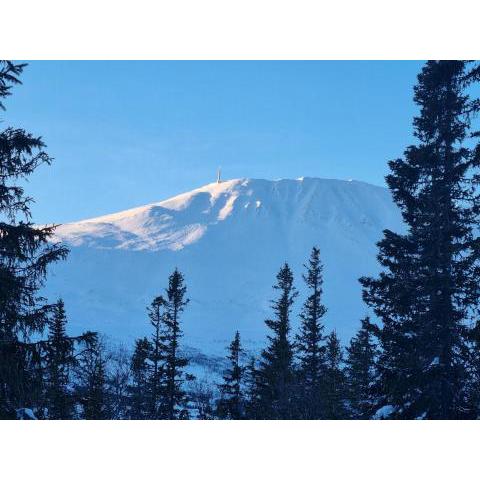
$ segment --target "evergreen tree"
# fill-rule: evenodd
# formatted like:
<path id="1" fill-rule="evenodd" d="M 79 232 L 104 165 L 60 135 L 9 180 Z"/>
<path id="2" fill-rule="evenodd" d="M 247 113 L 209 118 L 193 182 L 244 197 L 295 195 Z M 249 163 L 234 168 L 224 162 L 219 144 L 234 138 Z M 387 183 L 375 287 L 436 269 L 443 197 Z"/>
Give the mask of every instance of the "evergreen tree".
<path id="1" fill-rule="evenodd" d="M 478 302 L 480 292 L 478 288 L 480 243 L 474 229 L 478 226 L 478 185 L 480 178 L 476 172 L 480 162 L 480 149 L 469 149 L 471 118 L 480 108 L 480 101 L 470 99 L 466 87 L 479 76 L 471 73 L 470 63 L 462 61 L 428 61 L 418 76 L 414 99 L 421 112 L 413 121 L 418 144 L 408 147 L 403 158 L 389 162 L 391 172 L 386 179 L 396 204 L 400 207 L 407 229 L 405 235 L 386 230 L 379 246 L 379 261 L 385 269 L 378 278 L 361 278 L 365 299 L 383 323 L 377 334 L 381 350 L 377 388 L 379 395 L 378 408 L 389 406 L 389 418 L 412 419 L 451 419 L 468 417 L 465 392 L 468 356 L 467 325 Z"/>
<path id="2" fill-rule="evenodd" d="M 321 391 L 322 377 L 325 371 L 325 349 L 323 332 L 324 326 L 321 321 L 326 312 L 326 308 L 322 303 L 323 268 L 320 258 L 320 249 L 313 247 L 308 265 L 306 265 L 307 271 L 303 278 L 309 290 L 310 294 L 306 300 L 300 315 L 301 321 L 300 333 L 296 336 L 296 346 L 299 360 L 297 405 L 301 418 L 308 419 L 320 419 L 322 414 L 321 401 Z"/>
<path id="3" fill-rule="evenodd" d="M 132 371 L 134 378 L 134 383 L 131 389 L 132 393 L 132 415 L 154 419 L 188 419 L 187 400 L 184 384 L 187 379 L 194 379 L 183 371 L 188 364 L 188 360 L 182 356 L 179 350 L 179 341 L 183 335 L 181 329 L 180 318 L 189 300 L 185 298 L 186 292 L 183 275 L 176 269 L 169 277 L 169 283 L 164 296 L 159 296 L 154 299 L 148 309 L 148 313 L 153 330 L 151 340 L 144 339 L 137 342 L 135 351 L 132 361 Z"/>
<path id="4" fill-rule="evenodd" d="M 279 298 L 272 301 L 272 307 L 275 315 L 275 319 L 269 319 L 265 322 L 272 332 L 268 337 L 269 345 L 262 351 L 260 364 L 257 376 L 259 382 L 260 410 L 259 414 L 263 417 L 269 419 L 287 419 L 293 417 L 294 372 L 293 359 L 293 347 L 289 337 L 291 308 L 298 293 L 293 284 L 293 275 L 287 263 L 280 270 L 277 276 L 277 283 L 273 288 L 279 292 Z"/>
<path id="5" fill-rule="evenodd" d="M 241 364 L 241 356 L 243 352 L 241 345 L 239 332 L 237 331 L 234 338 L 229 347 L 229 354 L 227 358 L 229 366 L 225 371 L 223 375 L 223 383 L 219 386 L 221 397 L 218 403 L 217 411 L 220 418 L 238 420 L 244 418 L 245 414 L 245 402 L 243 388 L 243 380 L 245 368 Z"/>
<path id="6" fill-rule="evenodd" d="M 151 371 L 149 362 L 152 352 L 152 345 L 146 337 L 135 342 L 135 349 L 131 360 L 132 384 L 130 387 L 130 417 L 133 419 L 148 419 L 151 413 L 150 404 L 151 406 L 149 385 L 150 371 Z"/>
<path id="7" fill-rule="evenodd" d="M 46 304 L 44 299 L 39 296 L 38 291 L 43 285 L 49 264 L 66 257 L 68 251 L 58 244 L 49 242 L 55 227 L 36 227 L 31 220 L 30 205 L 32 199 L 25 195 L 22 184 L 41 164 L 50 164 L 52 160 L 44 150 L 45 145 L 41 138 L 33 136 L 22 129 L 8 128 L 0 132 L 0 418 L 15 418 L 15 410 L 22 407 L 33 407 L 41 387 L 38 383 L 38 367 L 41 356 L 36 350 L 37 344 L 30 342 L 31 336 L 42 334 L 53 306 Z M 21 83 L 19 77 L 26 65 L 0 60 L 0 109 L 6 109 L 1 100 L 10 95 L 12 86 Z"/>
<path id="8" fill-rule="evenodd" d="M 82 354 L 80 358 L 78 372 L 79 382 L 77 386 L 77 391 L 83 411 L 83 418 L 87 420 L 101 420 L 109 418 L 109 405 L 107 391 L 107 367 L 105 358 L 104 347 L 96 334 L 90 340 L 88 346 Z"/>
<path id="9" fill-rule="evenodd" d="M 68 336 L 66 332 L 67 319 L 63 300 L 59 299 L 55 305 L 51 317 L 48 321 L 48 335 L 46 340 L 40 340 L 36 344 L 42 357 L 41 359 L 42 377 L 44 392 L 43 404 L 47 409 L 48 419 L 71 419 L 74 415 L 75 400 L 72 391 L 71 371 L 78 364 L 77 360 L 78 348 L 86 346 L 97 337 L 95 332 L 86 332 L 79 336 Z"/>
<path id="10" fill-rule="evenodd" d="M 347 418 L 346 407 L 346 383 L 345 374 L 343 368 L 343 354 L 341 345 L 335 331 L 334 331 L 327 337 L 326 350 L 326 367 L 323 385 L 323 408 L 324 418 L 336 420 Z"/>
<path id="11" fill-rule="evenodd" d="M 259 373 L 256 365 L 256 361 L 255 357 L 251 357 L 250 361 L 246 365 L 244 374 L 245 378 L 245 419 L 262 419 L 261 398 L 260 393 L 261 389 L 260 386 Z"/>
<path id="12" fill-rule="evenodd" d="M 57 302 L 52 321 L 49 322 L 49 329 L 48 340 L 45 347 L 46 353 L 46 396 L 49 419 L 68 419 L 72 417 L 74 404 L 72 396 L 69 391 L 70 377 L 70 369 L 75 364 L 74 347 L 73 340 L 66 335 L 66 325 L 67 321 L 63 299 Z"/>
<path id="13" fill-rule="evenodd" d="M 163 322 L 166 315 L 165 310 L 166 301 L 162 296 L 158 296 L 152 302 L 148 309 L 148 313 L 153 330 L 151 341 L 151 348 L 150 363 L 151 365 L 149 379 L 149 393 L 148 397 L 150 414 L 149 415 L 151 419 L 158 419 L 162 418 L 161 406 L 162 392 L 162 382 L 164 381 L 163 348 L 161 331 Z"/>
<path id="14" fill-rule="evenodd" d="M 347 380 L 349 410 L 349 414 L 352 418 L 359 419 L 369 419 L 374 413 L 374 407 L 372 387 L 376 379 L 376 365 L 378 354 L 378 350 L 372 332 L 372 325 L 369 318 L 362 319 L 360 329 L 354 338 L 350 341 L 350 345 L 347 349 L 347 353 L 345 373 Z"/>
<path id="15" fill-rule="evenodd" d="M 165 313 L 163 320 L 162 333 L 161 337 L 164 374 L 162 381 L 162 412 L 163 418 L 170 419 L 183 419 L 188 418 L 188 412 L 186 408 L 187 398 L 183 385 L 186 379 L 184 369 L 188 364 L 188 360 L 179 353 L 179 341 L 183 335 L 181 330 L 180 321 L 181 315 L 189 301 L 185 296 L 186 292 L 183 275 L 176 268 L 169 278 L 169 284 L 166 290 Z"/>

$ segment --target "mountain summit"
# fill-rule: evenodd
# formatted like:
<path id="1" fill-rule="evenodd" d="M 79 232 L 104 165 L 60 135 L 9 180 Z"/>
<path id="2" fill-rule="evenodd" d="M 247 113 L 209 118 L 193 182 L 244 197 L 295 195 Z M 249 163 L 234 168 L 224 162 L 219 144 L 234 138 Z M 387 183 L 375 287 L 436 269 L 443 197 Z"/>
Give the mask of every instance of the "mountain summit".
<path id="1" fill-rule="evenodd" d="M 365 309 L 362 303 L 358 277 L 378 271 L 375 245 L 385 228 L 402 229 L 401 218 L 387 189 L 361 182 L 311 178 L 293 180 L 236 179 L 210 184 L 163 201 L 113 214 L 59 226 L 56 233 L 57 238 L 69 244 L 72 250 L 68 260 L 58 267 L 46 293 L 64 297 L 73 325 L 79 329 L 92 328 L 117 338 L 138 337 L 147 331 L 146 307 L 153 297 L 161 293 L 170 271 L 177 266 L 185 275 L 191 301 L 185 315 L 185 342 L 208 351 L 221 350 L 237 328 L 254 349 L 265 333 L 264 320 L 269 314 L 269 300 L 274 294 L 271 288 L 277 271 L 286 260 L 292 265 L 299 290 L 304 289 L 301 275 L 312 246 L 320 246 L 325 267 L 325 302 L 329 310 L 325 318 L 328 328 L 335 328 L 345 340 L 354 332 Z"/>
<path id="2" fill-rule="evenodd" d="M 117 213 L 60 226 L 57 230 L 57 238 L 75 246 L 84 245 L 95 248 L 110 248 L 130 250 L 180 250 L 199 241 L 211 230 L 222 227 L 223 222 L 243 223 L 245 227 L 273 219 L 286 227 L 288 236 L 292 222 L 298 224 L 318 225 L 323 220 L 329 223 L 339 221 L 338 229 L 360 222 L 366 227 L 364 233 L 375 227 L 382 227 L 386 216 L 391 217 L 391 204 L 388 192 L 384 189 L 361 182 L 317 179 L 303 177 L 296 180 L 279 180 L 275 181 L 244 179 L 237 179 L 213 183 L 163 201 Z"/>

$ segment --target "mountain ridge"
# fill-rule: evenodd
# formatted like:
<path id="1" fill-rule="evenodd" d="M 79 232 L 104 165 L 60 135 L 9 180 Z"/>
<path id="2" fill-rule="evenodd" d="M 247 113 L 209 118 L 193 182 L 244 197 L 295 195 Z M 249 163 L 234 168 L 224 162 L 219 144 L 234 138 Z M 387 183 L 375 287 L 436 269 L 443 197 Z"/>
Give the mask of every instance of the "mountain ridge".
<path id="1" fill-rule="evenodd" d="M 386 227 L 398 231 L 403 225 L 398 209 L 393 203 L 387 189 L 363 182 L 306 177 L 294 180 L 235 179 L 206 185 L 159 202 L 58 227 L 56 239 L 67 243 L 71 249 L 70 258 L 56 266 L 47 286 L 47 295 L 64 297 L 73 330 L 78 331 L 90 328 L 126 342 L 147 334 L 149 325 L 145 309 L 154 297 L 161 294 L 171 271 L 177 266 L 185 275 L 190 301 L 184 316 L 185 344 L 208 353 L 220 354 L 238 328 L 247 346 L 257 350 L 263 343 L 266 331 L 264 321 L 271 313 L 269 300 L 276 296 L 272 289 L 278 269 L 286 260 L 291 265 L 301 294 L 293 312 L 292 329 L 298 326 L 298 314 L 305 292 L 301 277 L 312 246 L 319 245 L 325 269 L 324 299 L 328 309 L 325 321 L 328 329 L 335 328 L 345 342 L 353 334 L 366 310 L 362 302 L 358 277 L 378 273 L 376 243 Z"/>
<path id="2" fill-rule="evenodd" d="M 363 182 L 307 177 L 301 177 L 297 179 L 270 180 L 242 178 L 223 181 L 219 183 L 211 183 L 190 191 L 156 202 L 118 212 L 60 225 L 57 229 L 56 238 L 78 246 L 83 244 L 82 239 L 87 240 L 88 236 L 114 239 L 116 234 L 119 243 L 115 246 L 89 242 L 89 246 L 96 246 L 102 248 L 153 249 L 159 250 L 165 248 L 176 250 L 196 241 L 205 233 L 207 226 L 225 220 L 232 212 L 236 203 L 240 202 L 245 209 L 254 206 L 257 211 L 265 205 L 265 196 L 258 192 L 266 187 L 274 191 L 281 191 L 283 187 L 296 188 L 299 196 L 303 187 L 307 185 L 314 188 L 310 195 L 315 194 L 315 190 L 322 186 L 339 184 L 344 185 L 360 185 L 383 193 L 387 189 Z M 184 241 L 175 236 L 168 243 L 168 236 L 163 235 L 164 229 L 168 231 L 169 221 L 173 219 L 172 214 L 177 215 L 195 202 L 199 205 L 204 222 L 190 220 L 183 224 Z M 153 235 L 166 240 L 165 242 L 153 243 L 148 241 Z M 162 228 L 155 230 L 150 228 L 153 221 L 162 224 Z M 172 228 L 178 227 L 178 223 L 173 223 Z M 202 200 L 201 195 L 209 197 Z"/>

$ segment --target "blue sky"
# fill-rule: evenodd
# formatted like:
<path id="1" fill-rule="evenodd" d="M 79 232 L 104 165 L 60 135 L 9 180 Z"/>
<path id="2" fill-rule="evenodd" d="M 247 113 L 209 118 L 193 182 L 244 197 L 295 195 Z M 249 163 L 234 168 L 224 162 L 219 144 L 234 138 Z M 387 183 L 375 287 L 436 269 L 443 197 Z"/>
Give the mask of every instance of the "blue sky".
<path id="1" fill-rule="evenodd" d="M 35 222 L 65 222 L 101 215 L 160 200 L 214 181 L 217 167 L 221 165 L 224 178 L 248 177 L 273 179 L 306 176 L 362 180 L 383 186 L 388 161 L 401 155 L 405 147 L 412 142 L 412 116 L 417 112 L 412 100 L 413 87 L 422 62 L 391 61 L 337 62 L 327 61 L 253 62 L 188 62 L 36 61 L 30 63 L 22 76 L 23 82 L 5 102 L 7 111 L 0 114 L 3 124 L 23 127 L 43 138 L 55 160 L 51 167 L 41 167 L 31 178 L 27 190 L 36 200 L 33 210 Z"/>

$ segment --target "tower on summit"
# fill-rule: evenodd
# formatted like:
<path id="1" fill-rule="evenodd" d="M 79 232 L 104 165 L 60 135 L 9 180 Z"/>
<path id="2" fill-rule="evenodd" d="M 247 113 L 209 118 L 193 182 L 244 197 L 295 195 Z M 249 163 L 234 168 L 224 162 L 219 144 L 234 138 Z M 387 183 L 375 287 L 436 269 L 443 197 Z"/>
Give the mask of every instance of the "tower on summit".
<path id="1" fill-rule="evenodd" d="M 216 182 L 217 184 L 221 183 L 221 168 L 219 167 L 217 171 L 217 182 Z"/>

